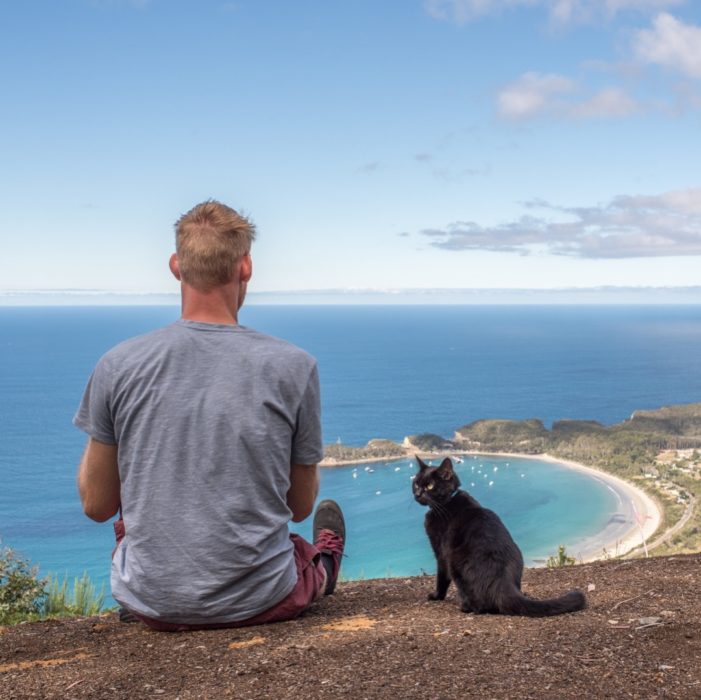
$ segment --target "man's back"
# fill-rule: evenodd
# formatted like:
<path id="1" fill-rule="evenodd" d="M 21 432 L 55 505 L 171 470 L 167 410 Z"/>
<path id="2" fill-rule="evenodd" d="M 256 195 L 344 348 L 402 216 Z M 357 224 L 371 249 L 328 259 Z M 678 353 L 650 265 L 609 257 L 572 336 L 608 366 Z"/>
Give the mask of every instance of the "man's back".
<path id="1" fill-rule="evenodd" d="M 287 526 L 291 513 L 286 503 L 291 464 L 315 464 L 322 458 L 317 370 L 313 358 L 293 346 L 243 327 L 181 320 L 171 326 L 121 344 L 103 356 L 94 373 L 75 422 L 98 441 L 118 445 L 119 474 L 126 535 L 115 556 L 112 571 L 112 593 L 121 604 L 148 617 L 188 623 L 229 621 L 250 618 L 284 598 L 295 586 L 296 574 Z"/>

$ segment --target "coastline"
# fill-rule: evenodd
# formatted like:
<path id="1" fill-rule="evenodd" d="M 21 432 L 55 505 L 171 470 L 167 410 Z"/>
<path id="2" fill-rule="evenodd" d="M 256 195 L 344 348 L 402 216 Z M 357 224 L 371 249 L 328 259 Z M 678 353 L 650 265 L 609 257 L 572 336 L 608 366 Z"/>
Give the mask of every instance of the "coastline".
<path id="1" fill-rule="evenodd" d="M 605 553 L 612 558 L 618 558 L 643 545 L 643 538 L 647 543 L 662 524 L 662 513 L 660 507 L 648 494 L 628 481 L 597 468 L 547 454 L 531 455 L 501 452 L 495 453 L 466 452 L 463 454 L 478 454 L 536 460 L 563 466 L 585 473 L 606 485 L 617 496 L 619 509 L 602 531 L 568 547 L 568 554 L 585 563 L 605 558 Z"/>
<path id="2" fill-rule="evenodd" d="M 382 462 L 391 462 L 404 459 L 412 459 L 417 455 L 423 458 L 435 458 L 440 456 L 471 455 L 491 456 L 535 460 L 562 466 L 585 473 L 601 482 L 614 493 L 618 501 L 618 510 L 601 532 L 571 544 L 567 544 L 567 553 L 579 562 L 585 563 L 609 557 L 614 558 L 621 557 L 631 551 L 642 547 L 643 540 L 648 541 L 659 528 L 662 522 L 662 514 L 660 506 L 645 492 L 630 482 L 597 468 L 588 466 L 580 463 L 546 454 L 533 455 L 507 452 L 485 452 L 465 450 L 453 450 L 437 452 L 408 451 L 404 456 L 370 458 L 361 460 L 325 460 L 320 463 L 320 467 L 327 468 Z"/>

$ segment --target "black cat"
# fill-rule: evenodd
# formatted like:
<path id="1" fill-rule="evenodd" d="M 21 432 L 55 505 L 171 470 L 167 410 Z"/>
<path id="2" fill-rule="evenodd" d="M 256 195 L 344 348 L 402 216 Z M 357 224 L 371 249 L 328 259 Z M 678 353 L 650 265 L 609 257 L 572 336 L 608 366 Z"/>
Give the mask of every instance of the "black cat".
<path id="1" fill-rule="evenodd" d="M 577 611 L 587 607 L 584 593 L 574 590 L 558 598 L 538 601 L 527 597 L 520 591 L 523 568 L 522 554 L 499 517 L 492 511 L 482 507 L 474 498 L 460 488 L 460 483 L 450 459 L 444 459 L 440 467 L 432 468 L 417 457 L 420 470 L 413 480 L 414 497 L 420 504 L 430 506 L 425 521 L 425 527 L 437 560 L 436 590 L 427 597 L 431 600 L 443 600 L 451 581 L 455 582 L 463 612 L 535 616 L 548 616 Z"/>

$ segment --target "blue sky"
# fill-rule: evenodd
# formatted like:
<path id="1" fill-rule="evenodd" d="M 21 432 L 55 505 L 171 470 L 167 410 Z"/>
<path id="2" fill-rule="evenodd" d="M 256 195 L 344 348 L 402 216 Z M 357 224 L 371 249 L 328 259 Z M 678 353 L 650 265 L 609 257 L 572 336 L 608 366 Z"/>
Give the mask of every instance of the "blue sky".
<path id="1" fill-rule="evenodd" d="M 544 289 L 568 287 L 683 287 L 701 284 L 701 7 L 690 0 L 359 0 L 352 2 L 238 0 L 8 0 L 0 4 L 0 124 L 2 240 L 0 291 L 69 289 L 167 293 L 178 290 L 167 269 L 176 217 L 204 198 L 215 197 L 249 214 L 258 225 L 252 291 L 431 289 Z"/>

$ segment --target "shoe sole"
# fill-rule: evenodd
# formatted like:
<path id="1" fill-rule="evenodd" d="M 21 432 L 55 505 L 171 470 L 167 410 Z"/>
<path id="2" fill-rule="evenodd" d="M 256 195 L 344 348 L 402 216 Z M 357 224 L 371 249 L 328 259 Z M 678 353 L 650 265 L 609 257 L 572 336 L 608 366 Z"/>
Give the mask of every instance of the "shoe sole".
<path id="1" fill-rule="evenodd" d="M 328 529 L 333 531 L 345 541 L 345 521 L 341 510 L 338 504 L 334 501 L 330 499 L 325 499 L 318 504 L 315 513 L 313 527 L 313 537 L 315 542 L 317 538 L 318 532 L 322 529 Z M 322 511 L 327 511 L 335 517 L 330 517 L 326 523 L 321 521 L 325 519 L 319 517 Z"/>

